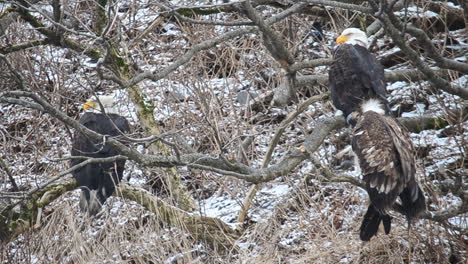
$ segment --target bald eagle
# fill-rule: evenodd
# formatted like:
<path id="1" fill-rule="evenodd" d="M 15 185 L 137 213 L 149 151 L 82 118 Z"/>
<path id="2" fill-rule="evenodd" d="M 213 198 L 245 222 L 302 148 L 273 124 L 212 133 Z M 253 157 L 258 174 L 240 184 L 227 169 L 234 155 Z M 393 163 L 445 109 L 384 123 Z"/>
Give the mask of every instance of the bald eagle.
<path id="1" fill-rule="evenodd" d="M 342 112 L 346 119 L 352 112 L 357 111 L 363 101 L 374 98 L 380 101 L 384 107 L 386 114 L 390 113 L 388 103 L 386 99 L 387 95 L 383 66 L 379 62 L 374 55 L 367 50 L 368 40 L 366 34 L 362 31 L 356 28 L 348 28 L 337 38 L 336 43 L 340 45 L 335 49 L 333 56 L 333 61 L 329 70 L 329 84 L 332 101 L 335 107 Z"/>
<path id="2" fill-rule="evenodd" d="M 383 222 L 385 233 L 389 234 L 391 227 L 391 218 L 388 214 L 395 204 L 399 196 L 402 205 L 397 204 L 407 219 L 409 227 L 412 220 L 426 210 L 425 198 L 416 180 L 416 166 L 415 151 L 408 133 L 394 118 L 385 114 L 385 109 L 378 99 L 370 99 L 361 105 L 359 112 L 352 112 L 351 117 L 357 120 L 352 135 L 352 148 L 357 158 L 370 200 L 370 204 L 360 227 L 360 239 L 366 242 L 377 233 L 380 223 Z"/>
<path id="3" fill-rule="evenodd" d="M 113 162 L 88 164 L 72 172 L 81 189 L 80 208 L 91 215 L 96 215 L 107 198 L 111 196 L 114 191 L 116 186 L 122 178 L 125 165 L 125 159 Z M 98 133 L 112 137 L 117 137 L 129 132 L 130 128 L 129 123 L 127 119 L 113 112 L 114 101 L 112 97 L 108 96 L 100 96 L 95 100 L 89 101 L 84 104 L 83 108 L 88 111 L 93 110 L 95 112 L 87 112 L 83 114 L 79 121 L 80 124 Z M 74 135 L 71 153 L 72 156 L 84 156 L 92 158 L 104 158 L 119 155 L 119 152 L 104 142 L 93 140 L 76 131 Z M 72 159 L 71 166 L 75 166 L 83 161 L 83 159 Z M 99 101 L 104 109 L 104 113 L 96 110 L 100 108 Z"/>

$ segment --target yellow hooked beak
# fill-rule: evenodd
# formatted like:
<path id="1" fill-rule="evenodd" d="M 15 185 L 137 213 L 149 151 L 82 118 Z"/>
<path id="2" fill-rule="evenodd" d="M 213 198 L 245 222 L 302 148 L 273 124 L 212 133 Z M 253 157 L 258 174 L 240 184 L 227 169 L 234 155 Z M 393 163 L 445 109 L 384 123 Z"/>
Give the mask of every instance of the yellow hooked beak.
<path id="1" fill-rule="evenodd" d="M 86 110 L 90 108 L 94 108 L 96 105 L 94 102 L 90 101 L 86 102 L 83 106 L 83 109 Z"/>
<path id="2" fill-rule="evenodd" d="M 349 38 L 343 35 L 340 35 L 336 40 L 336 42 L 337 44 L 341 44 L 347 41 Z"/>

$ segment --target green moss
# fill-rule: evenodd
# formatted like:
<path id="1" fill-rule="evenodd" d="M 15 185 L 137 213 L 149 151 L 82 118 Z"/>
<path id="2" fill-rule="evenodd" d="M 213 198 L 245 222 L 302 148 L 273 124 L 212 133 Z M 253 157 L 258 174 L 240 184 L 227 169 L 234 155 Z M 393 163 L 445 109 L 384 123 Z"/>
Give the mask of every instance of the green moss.
<path id="1" fill-rule="evenodd" d="M 97 60 L 102 57 L 103 57 L 103 52 L 101 50 L 97 49 L 91 49 L 87 50 L 85 54 L 95 60 Z"/>
<path id="2" fill-rule="evenodd" d="M 119 72 L 124 76 L 130 75 L 129 74 L 129 66 L 127 62 L 124 57 L 118 56 L 116 54 L 115 61 L 115 62 L 118 68 L 119 68 Z"/>
<path id="3" fill-rule="evenodd" d="M 18 221 L 13 221 L 8 224 L 8 228 L 11 232 L 11 230 L 15 230 L 18 226 Z"/>
<path id="4" fill-rule="evenodd" d="M 78 184 L 75 180 L 66 183 L 50 185 L 43 189 L 33 194 L 21 207 L 20 212 L 17 212 L 13 209 L 8 210 L 0 216 L 0 225 L 4 225 L 0 229 L 0 238 L 4 240 L 8 240 L 16 236 L 30 227 L 33 220 L 37 217 L 38 208 L 43 208 L 67 191 L 75 189 Z"/>
<path id="5" fill-rule="evenodd" d="M 427 119 L 427 120 L 414 125 L 411 127 L 408 128 L 413 132 L 418 133 L 424 130 L 437 129 L 441 129 L 451 124 L 446 120 L 444 118 L 438 117 L 439 118 Z"/>
<path id="6" fill-rule="evenodd" d="M 97 35 L 101 35 L 107 23 L 107 18 L 106 14 L 105 7 L 107 4 L 107 0 L 98 0 L 96 4 L 95 15 L 94 24 L 93 29 L 94 27 L 94 31 Z"/>
<path id="7" fill-rule="evenodd" d="M 442 118 L 436 118 L 435 120 L 434 118 L 433 127 L 436 128 L 443 128 L 449 125 L 449 122 L 446 120 Z"/>
<path id="8" fill-rule="evenodd" d="M 108 43 L 110 44 L 109 51 L 107 58 L 106 57 L 106 62 L 109 66 L 120 78 L 124 79 L 128 79 L 130 75 L 130 68 L 128 63 L 124 56 L 121 56 L 120 52 L 119 51 L 115 46 L 113 43 Z"/>
<path id="9" fill-rule="evenodd" d="M 37 208 L 42 208 L 46 206 L 46 205 L 50 203 L 50 197 L 56 197 L 58 193 L 59 194 L 63 193 L 65 190 L 59 186 L 53 186 L 51 189 L 46 192 L 40 197 L 38 197 L 37 201 L 34 206 Z M 48 196 L 44 199 L 42 198 L 45 196 Z M 41 201 L 42 200 L 44 201 Z"/>
<path id="10" fill-rule="evenodd" d="M 142 94 L 138 92 L 138 87 L 136 86 L 129 88 L 132 90 L 133 96 L 136 101 L 135 103 L 142 109 L 139 113 L 145 116 L 152 115 L 155 108 L 154 102 L 153 101 L 146 98 L 145 95 Z"/>
<path id="11" fill-rule="evenodd" d="M 4 17 L 10 13 L 10 12 L 14 11 L 15 8 L 14 7 L 10 7 L 8 8 L 3 12 L 0 14 L 0 19 Z"/>
<path id="12" fill-rule="evenodd" d="M 144 106 L 144 110 L 143 111 L 145 115 L 153 114 L 155 107 L 154 101 L 152 100 L 144 99 L 143 102 Z"/>
<path id="13" fill-rule="evenodd" d="M 152 115 L 155 108 L 154 103 L 150 100 L 145 99 L 141 97 L 139 103 L 142 108 L 142 114 L 146 116 L 148 115 Z"/>

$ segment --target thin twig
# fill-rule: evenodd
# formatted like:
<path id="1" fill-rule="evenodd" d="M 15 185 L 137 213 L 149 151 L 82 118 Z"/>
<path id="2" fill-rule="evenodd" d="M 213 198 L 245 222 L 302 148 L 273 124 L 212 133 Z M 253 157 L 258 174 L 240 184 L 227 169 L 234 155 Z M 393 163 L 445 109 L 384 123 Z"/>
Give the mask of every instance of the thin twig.
<path id="1" fill-rule="evenodd" d="M 8 177 L 13 188 L 12 189 L 14 192 L 19 191 L 19 189 L 18 185 L 17 185 L 10 168 L 9 167 L 4 160 L 0 157 L 0 168 L 2 168 L 6 173 Z"/>

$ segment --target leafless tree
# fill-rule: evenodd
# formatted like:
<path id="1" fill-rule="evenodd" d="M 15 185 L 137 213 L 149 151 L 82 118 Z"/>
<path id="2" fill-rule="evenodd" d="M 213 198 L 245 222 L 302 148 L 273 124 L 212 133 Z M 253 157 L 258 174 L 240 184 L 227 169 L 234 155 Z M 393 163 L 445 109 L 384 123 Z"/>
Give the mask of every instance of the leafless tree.
<path id="1" fill-rule="evenodd" d="M 73 168 L 68 167 L 71 130 L 76 130 L 95 140 L 105 140 L 122 154 L 111 159 L 129 159 L 134 167 L 143 170 L 147 190 L 123 183 L 115 194 L 140 204 L 157 219 L 207 245 L 217 254 L 243 255 L 237 243 L 251 227 L 247 218 L 252 201 L 262 184 L 275 183 L 285 176 L 303 180 L 305 186 L 312 179 L 322 185 L 337 183 L 363 187 L 362 181 L 335 165 L 340 161 L 332 155 L 346 144 L 345 120 L 334 116 L 328 98 L 326 66 L 330 64 L 333 35 L 326 35 L 324 41 L 311 44 L 309 33 L 313 22 L 320 20 L 327 32 L 337 32 L 352 25 L 366 28 L 372 40 L 372 48 L 387 69 L 386 78 L 389 83 L 407 82 L 405 95 L 393 94 L 392 104 L 400 116 L 422 102 L 429 110 L 418 116 L 403 116 L 398 119 L 413 133 L 440 130 L 455 141 L 457 148 L 446 152 L 453 157 L 452 162 L 441 164 L 438 171 L 424 177 L 425 188 L 433 204 L 422 218 L 460 239 L 448 245 L 458 249 L 466 238 L 466 229 L 450 222 L 467 215 L 468 201 L 466 181 L 468 99 L 466 46 L 457 45 L 467 28 L 467 7 L 465 1 L 436 1 L 338 0 L 334 1 L 302 0 L 207 1 L 206 5 L 190 4 L 197 1 L 118 1 L 92 0 L 86 1 L 0 1 L 0 108 L 2 148 L 0 152 L 0 171 L 7 176 L 1 183 L 5 188 L 0 191 L 0 236 L 5 244 L 14 242 L 20 234 L 39 229 L 48 219 L 40 216 L 50 204 L 65 203 L 63 195 L 78 186 L 69 176 L 70 171 L 100 159 L 88 159 Z M 132 120 L 136 133 L 127 136 L 131 144 L 124 144 L 89 130 L 77 122 L 81 103 L 93 94 L 112 93 L 122 99 L 120 107 Z M 198 202 L 203 195 L 195 191 L 209 187 L 194 187 L 199 180 L 219 191 L 233 178 L 249 190 L 240 187 L 243 201 L 239 215 L 240 226 L 233 228 L 219 219 L 196 215 Z M 421 167 L 434 165 L 429 146 L 425 149 L 422 143 L 419 149 Z M 448 205 L 440 203 L 439 196 L 450 195 L 460 203 Z M 299 170 L 311 163 L 310 175 L 303 178 Z M 292 201 L 284 201 L 278 210 L 286 210 Z M 453 253 L 450 257 L 463 259 L 463 255 Z M 424 257 L 424 251 L 418 251 L 417 257 Z M 193 259 L 191 253 L 180 258 Z M 337 146 L 332 150 L 326 148 L 330 144 Z"/>

